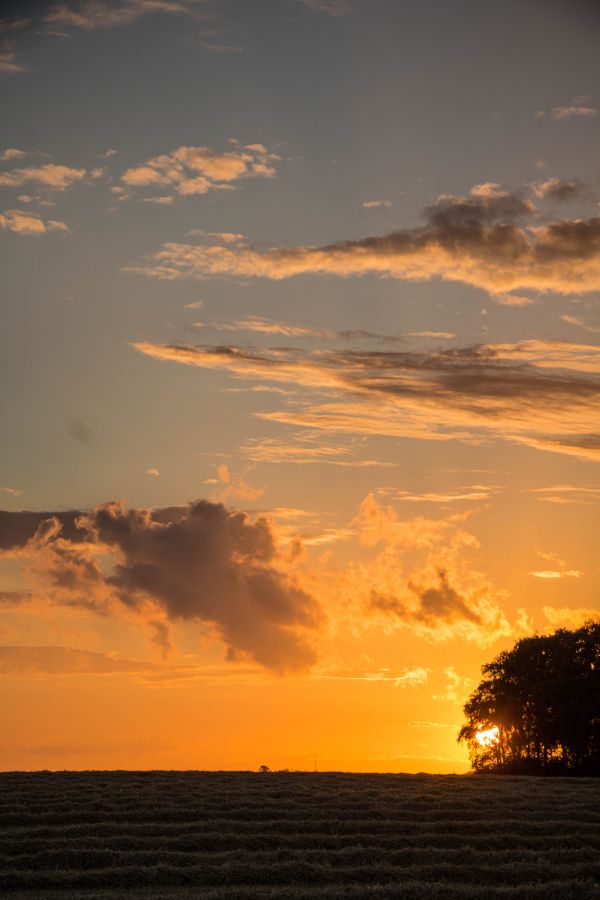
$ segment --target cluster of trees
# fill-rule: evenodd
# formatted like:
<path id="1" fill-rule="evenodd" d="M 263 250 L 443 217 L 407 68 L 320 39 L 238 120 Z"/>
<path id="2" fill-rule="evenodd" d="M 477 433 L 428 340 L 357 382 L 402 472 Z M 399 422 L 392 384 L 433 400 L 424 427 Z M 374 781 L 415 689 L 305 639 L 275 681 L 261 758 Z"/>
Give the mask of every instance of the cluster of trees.
<path id="1" fill-rule="evenodd" d="M 483 679 L 464 705 L 466 720 L 457 740 L 466 742 L 474 771 L 530 774 L 569 774 L 600 775 L 600 622 L 589 622 L 577 630 L 560 629 L 550 635 L 524 638 L 482 668 Z"/>

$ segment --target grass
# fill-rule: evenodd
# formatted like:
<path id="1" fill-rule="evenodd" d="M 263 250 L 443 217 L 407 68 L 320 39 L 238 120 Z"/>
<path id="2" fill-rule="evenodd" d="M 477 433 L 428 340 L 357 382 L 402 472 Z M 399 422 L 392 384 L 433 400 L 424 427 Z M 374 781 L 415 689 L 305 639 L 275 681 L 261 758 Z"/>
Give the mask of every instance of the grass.
<path id="1" fill-rule="evenodd" d="M 345 898 L 514 898 L 600 898 L 600 780 L 478 776 L 424 776 L 291 773 L 64 772 L 66 773 L 0 773 L 0 894 L 12 900 L 116 900 L 122 898 L 161 900 L 275 898 L 298 900 Z"/>

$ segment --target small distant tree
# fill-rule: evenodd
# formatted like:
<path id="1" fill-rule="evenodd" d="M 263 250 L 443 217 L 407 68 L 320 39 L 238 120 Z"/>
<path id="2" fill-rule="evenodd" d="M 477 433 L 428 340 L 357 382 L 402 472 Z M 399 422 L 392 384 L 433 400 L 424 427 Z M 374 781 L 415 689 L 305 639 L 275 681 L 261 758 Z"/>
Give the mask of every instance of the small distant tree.
<path id="1" fill-rule="evenodd" d="M 550 635 L 524 638 L 482 668 L 483 679 L 464 705 L 466 721 L 459 733 L 458 740 L 467 744 L 474 771 L 535 774 L 554 773 L 600 775 L 600 623 L 591 621 L 576 630 L 560 629 Z"/>
<path id="2" fill-rule="evenodd" d="M 269 773 L 271 768 L 267 765 L 263 764 L 264 765 L 260 765 L 258 771 L 261 773 Z"/>

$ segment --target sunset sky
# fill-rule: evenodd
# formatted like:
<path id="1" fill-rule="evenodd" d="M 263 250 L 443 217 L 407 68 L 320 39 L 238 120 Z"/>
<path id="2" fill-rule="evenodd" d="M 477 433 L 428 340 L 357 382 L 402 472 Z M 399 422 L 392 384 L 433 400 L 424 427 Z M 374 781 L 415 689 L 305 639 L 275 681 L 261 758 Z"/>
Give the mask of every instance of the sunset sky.
<path id="1" fill-rule="evenodd" d="M 600 393 L 600 8 L 583 0 L 70 0 L 4 4 L 0 29 L 0 253 L 2 258 L 0 541 L 0 769 L 271 768 L 466 772 L 468 753 L 456 743 L 463 701 L 478 681 L 481 665 L 525 635 L 576 626 L 599 613 Z"/>

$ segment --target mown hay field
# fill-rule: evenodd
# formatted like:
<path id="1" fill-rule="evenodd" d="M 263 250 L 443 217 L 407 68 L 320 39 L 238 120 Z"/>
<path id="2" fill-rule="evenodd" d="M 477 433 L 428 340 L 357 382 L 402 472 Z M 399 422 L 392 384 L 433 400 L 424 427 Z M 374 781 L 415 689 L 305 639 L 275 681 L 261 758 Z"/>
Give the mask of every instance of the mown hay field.
<path id="1" fill-rule="evenodd" d="M 600 780 L 487 776 L 378 775 L 325 773 L 69 772 L 65 773 L 0 773 L 0 894 L 8 898 L 112 900 L 125 897 L 164 900 L 191 898 L 311 898 L 557 898 L 600 897 Z"/>

